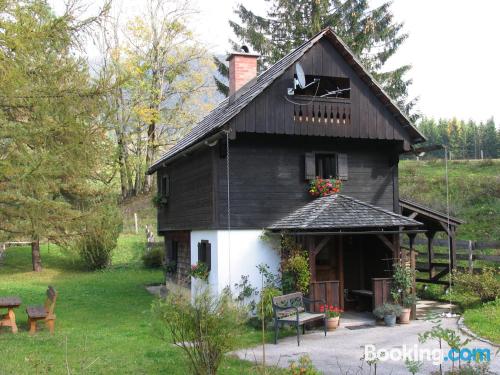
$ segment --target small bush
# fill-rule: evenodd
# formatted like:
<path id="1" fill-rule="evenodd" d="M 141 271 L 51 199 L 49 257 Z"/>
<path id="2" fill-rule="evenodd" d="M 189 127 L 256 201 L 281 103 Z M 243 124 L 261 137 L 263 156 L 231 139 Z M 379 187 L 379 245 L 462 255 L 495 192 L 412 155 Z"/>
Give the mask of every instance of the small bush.
<path id="1" fill-rule="evenodd" d="M 142 259 L 143 263 L 146 268 L 159 268 L 163 266 L 164 262 L 165 253 L 163 247 L 159 246 L 154 246 L 151 250 L 147 251 L 143 254 Z"/>
<path id="2" fill-rule="evenodd" d="M 159 300 L 154 307 L 155 312 L 159 320 L 161 326 L 165 331 L 165 339 L 172 342 L 183 350 L 190 367 L 190 373 L 197 375 L 209 375 L 216 374 L 225 354 L 236 348 L 238 338 L 245 322 L 246 313 L 233 301 L 230 294 L 224 293 L 214 296 L 207 287 L 195 295 L 193 302 L 186 294 L 179 290 L 171 290 L 166 300 Z"/>
<path id="3" fill-rule="evenodd" d="M 111 264 L 112 252 L 116 247 L 118 238 L 122 228 L 122 222 L 121 213 L 115 204 L 104 204 L 95 208 L 92 212 L 87 215 L 83 228 L 83 233 L 76 241 L 74 246 L 85 264 L 91 270 L 102 269 L 107 267 Z"/>
<path id="4" fill-rule="evenodd" d="M 268 286 L 269 287 L 264 287 L 261 291 L 260 295 L 260 299 L 256 307 L 257 311 L 257 315 L 261 321 L 263 320 L 266 322 L 272 321 L 273 315 L 272 298 L 282 295 L 282 292 L 278 289 Z"/>
<path id="5" fill-rule="evenodd" d="M 480 274 L 473 274 L 466 272 L 454 272 L 453 279 L 457 290 L 463 293 L 466 293 L 480 298 L 482 302 L 494 301 L 500 294 L 500 275 L 498 271 L 492 268 L 484 268 Z"/>
<path id="6" fill-rule="evenodd" d="M 311 274 L 309 266 L 309 259 L 308 252 L 303 249 L 291 236 L 282 236 L 281 247 L 282 257 L 281 268 L 282 276 L 281 285 L 284 293 L 299 292 L 306 294 L 308 293 L 309 286 L 311 279 Z"/>
<path id="7" fill-rule="evenodd" d="M 297 362 L 293 361 L 290 365 L 286 374 L 293 375 L 318 375 L 323 374 L 315 368 L 309 356 L 307 355 L 302 355 Z"/>

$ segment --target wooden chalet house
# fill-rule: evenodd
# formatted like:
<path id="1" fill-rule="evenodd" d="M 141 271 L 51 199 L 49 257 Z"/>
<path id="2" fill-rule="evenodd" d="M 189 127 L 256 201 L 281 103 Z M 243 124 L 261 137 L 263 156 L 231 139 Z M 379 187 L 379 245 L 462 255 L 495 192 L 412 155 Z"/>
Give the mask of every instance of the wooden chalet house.
<path id="1" fill-rule="evenodd" d="M 296 237 L 310 253 L 313 293 L 323 293 L 328 301 L 344 306 L 352 291 L 367 294 L 377 288 L 377 280 L 385 280 L 391 276 L 392 260 L 401 256 L 400 236 L 405 233 L 413 237 L 418 231 L 427 231 L 423 217 L 437 230 L 444 230 L 425 209 L 413 210 L 411 201 L 405 204 L 406 217 L 402 215 L 398 187 L 398 163 L 400 155 L 425 139 L 334 32 L 328 27 L 257 76 L 257 54 L 236 51 L 228 57 L 230 74 L 230 96 L 224 100 L 173 147 L 149 168 L 149 173 L 157 173 L 158 190 L 162 203 L 158 209 L 158 233 L 164 237 L 169 259 L 176 263 L 178 277 L 183 278 L 192 264 L 202 261 L 210 265 L 209 282 L 217 291 L 234 284 L 245 274 L 253 286 L 261 286 L 257 265 L 264 263 L 277 272 L 280 253 L 262 238 L 263 231 L 286 232 Z M 317 176 L 326 178 L 333 176 L 343 180 L 340 194 L 313 199 L 308 193 L 309 181 Z M 307 87 L 293 89 L 298 62 L 304 70 Z M 336 96 L 324 95 L 339 88 L 343 90 Z"/>

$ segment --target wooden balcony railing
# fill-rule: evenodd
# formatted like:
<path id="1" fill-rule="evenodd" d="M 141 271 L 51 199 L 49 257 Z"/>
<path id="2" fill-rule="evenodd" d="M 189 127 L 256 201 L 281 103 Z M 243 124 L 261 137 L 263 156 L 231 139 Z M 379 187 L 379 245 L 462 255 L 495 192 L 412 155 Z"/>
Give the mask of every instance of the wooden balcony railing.
<path id="1" fill-rule="evenodd" d="M 351 125 L 351 105 L 349 100 L 345 99 L 314 98 L 314 100 L 308 99 L 304 99 L 295 97 L 293 101 L 293 118 L 294 122 L 305 123 L 318 123 L 344 125 Z"/>

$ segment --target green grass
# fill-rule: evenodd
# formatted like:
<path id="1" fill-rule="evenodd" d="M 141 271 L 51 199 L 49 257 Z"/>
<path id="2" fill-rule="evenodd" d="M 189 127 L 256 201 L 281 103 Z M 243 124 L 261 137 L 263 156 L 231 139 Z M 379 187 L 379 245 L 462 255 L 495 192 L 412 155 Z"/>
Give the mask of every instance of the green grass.
<path id="1" fill-rule="evenodd" d="M 457 234 L 459 239 L 483 240 L 487 241 L 500 239 L 500 160 L 472 160 L 470 161 L 450 161 L 448 166 L 449 174 L 450 207 L 452 215 L 465 220 L 467 222 L 460 226 Z M 445 166 L 443 160 L 427 161 L 413 161 L 408 160 L 400 162 L 399 174 L 400 196 L 406 198 L 415 200 L 441 211 L 446 212 L 446 199 Z"/>
<path id="2" fill-rule="evenodd" d="M 500 345 L 500 299 L 485 304 L 477 308 L 466 310 L 464 314 L 464 324 L 482 337 L 486 338 Z"/>
<path id="3" fill-rule="evenodd" d="M 79 263 L 74 261 L 54 246 L 42 246 L 43 272 L 38 274 L 30 271 L 31 260 L 29 247 L 8 248 L 4 262 L 0 269 L 0 295 L 19 295 L 24 303 L 16 312 L 20 333 L 12 335 L 7 327 L 0 328 L 0 345 L 1 351 L 0 374 L 68 374 L 68 367 L 72 374 L 152 374 L 156 373 L 175 374 L 188 374 L 181 350 L 162 340 L 155 331 L 151 307 L 154 297 L 145 292 L 144 285 L 163 281 L 162 271 L 144 269 L 140 263 L 140 255 L 143 249 L 142 236 L 122 235 L 114 255 L 113 265 L 108 271 L 84 272 Z M 56 333 L 52 338 L 41 323 L 42 330 L 31 338 L 27 332 L 26 315 L 24 311 L 26 305 L 43 303 L 45 290 L 49 284 L 55 286 L 59 293 L 56 309 Z M 253 364 L 228 357 L 223 366 L 222 374 L 243 374 L 252 372 Z M 242 347 L 258 344 L 259 332 L 247 327 L 242 333 L 240 340 Z"/>

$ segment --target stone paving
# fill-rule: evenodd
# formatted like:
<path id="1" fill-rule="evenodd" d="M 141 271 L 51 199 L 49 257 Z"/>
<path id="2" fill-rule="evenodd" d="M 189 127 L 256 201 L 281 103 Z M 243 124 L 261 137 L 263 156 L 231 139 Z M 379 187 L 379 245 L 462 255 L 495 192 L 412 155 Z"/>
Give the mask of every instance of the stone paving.
<path id="1" fill-rule="evenodd" d="M 326 338 L 321 331 L 307 332 L 301 338 L 301 345 L 297 346 L 296 336 L 292 336 L 280 339 L 277 345 L 270 344 L 266 345 L 266 361 L 268 365 L 277 365 L 281 367 L 288 367 L 290 362 L 305 354 L 309 355 L 314 365 L 325 374 L 369 374 L 370 370 L 368 365 L 361 360 L 365 350 L 365 345 L 374 345 L 378 350 L 383 349 L 389 350 L 395 348 L 403 349 L 404 344 L 409 349 L 413 349 L 415 344 L 422 349 L 434 350 L 439 348 L 437 341 L 430 341 L 424 344 L 419 344 L 417 335 L 432 328 L 433 324 L 429 321 L 423 320 L 412 321 L 409 325 L 397 325 L 393 327 L 376 325 L 371 313 L 345 313 L 341 320 L 341 325 L 336 331 L 328 333 Z M 387 360 L 379 363 L 377 370 L 377 374 L 409 374 L 403 360 Z M 500 360 L 496 353 L 498 348 L 477 340 L 472 339 L 466 348 L 489 348 L 491 353 L 490 371 L 500 374 Z M 251 361 L 262 361 L 262 346 L 238 351 L 235 353 L 239 358 Z M 434 371 L 439 371 L 439 366 L 424 358 L 422 370 L 418 374 L 429 374 Z M 442 318 L 442 327 L 454 329 L 458 333 L 457 318 Z M 426 311 L 448 311 L 449 306 L 437 305 L 437 309 L 429 307 Z M 368 327 L 353 330 L 346 327 L 354 325 Z M 451 361 L 444 361 L 443 368 L 451 368 Z M 448 353 L 449 348 L 444 343 L 444 354 Z"/>

